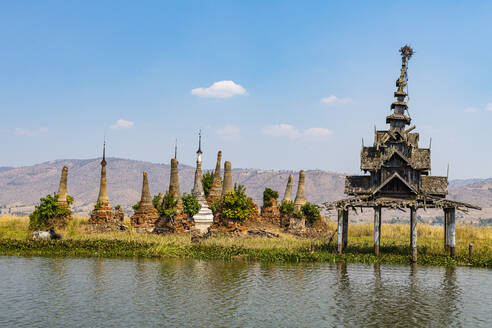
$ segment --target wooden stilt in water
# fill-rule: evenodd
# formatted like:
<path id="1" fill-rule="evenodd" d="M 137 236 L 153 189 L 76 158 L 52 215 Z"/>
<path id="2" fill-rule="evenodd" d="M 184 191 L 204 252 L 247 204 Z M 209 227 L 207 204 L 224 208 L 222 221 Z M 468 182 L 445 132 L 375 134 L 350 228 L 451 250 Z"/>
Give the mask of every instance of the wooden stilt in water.
<path id="1" fill-rule="evenodd" d="M 338 219 L 337 238 L 337 252 L 340 256 L 342 254 L 343 248 L 343 214 L 344 210 L 340 209 L 338 209 Z"/>
<path id="2" fill-rule="evenodd" d="M 456 243 L 455 236 L 455 208 L 451 208 L 450 210 L 449 208 L 449 236 L 448 234 L 449 242 L 450 256 L 455 259 L 455 247 Z"/>
<path id="3" fill-rule="evenodd" d="M 412 256 L 412 262 L 415 263 L 417 262 L 417 223 L 416 212 L 416 208 L 412 207 L 410 209 L 410 216 L 411 234 L 411 238 L 412 246 L 411 244 Z"/>
<path id="4" fill-rule="evenodd" d="M 450 208 L 445 208 L 444 211 L 444 248 L 445 252 L 448 252 L 449 250 L 449 224 Z"/>
<path id="5" fill-rule="evenodd" d="M 374 254 L 375 256 L 379 256 L 380 250 L 380 240 L 381 220 L 381 207 L 374 207 Z"/>
<path id="6" fill-rule="evenodd" d="M 348 243 L 348 213 L 349 213 L 348 209 L 344 210 L 343 211 L 343 247 L 346 248 Z"/>

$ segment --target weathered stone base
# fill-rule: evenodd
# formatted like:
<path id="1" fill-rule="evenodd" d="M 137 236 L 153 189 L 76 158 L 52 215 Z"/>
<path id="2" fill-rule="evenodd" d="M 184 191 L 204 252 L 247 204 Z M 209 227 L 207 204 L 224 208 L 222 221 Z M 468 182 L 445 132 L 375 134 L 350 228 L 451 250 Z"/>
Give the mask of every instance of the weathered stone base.
<path id="1" fill-rule="evenodd" d="M 193 220 L 189 218 L 186 214 L 178 214 L 172 217 L 160 217 L 155 223 L 155 227 L 153 232 L 158 234 L 177 233 L 187 233 L 192 232 L 195 228 L 195 224 Z"/>
<path id="2" fill-rule="evenodd" d="M 131 225 L 135 231 L 140 232 L 151 232 L 154 230 L 156 222 L 159 218 L 158 212 L 153 205 L 145 206 L 145 205 L 139 207 L 131 218 Z"/>
<path id="3" fill-rule="evenodd" d="M 289 222 L 288 231 L 289 232 L 294 234 L 298 234 L 303 233 L 306 231 L 306 222 L 305 218 L 303 218 L 291 217 Z"/>
<path id="4" fill-rule="evenodd" d="M 213 180 L 215 181 L 213 182 L 208 195 L 207 196 L 206 200 L 209 206 L 210 206 L 216 201 L 221 199 L 222 188 L 222 184 L 220 180 L 218 181 Z"/>
<path id="5" fill-rule="evenodd" d="M 58 229 L 62 229 L 66 227 L 69 221 L 73 220 L 73 217 L 70 211 L 70 214 L 66 216 L 60 217 L 62 216 L 51 218 L 52 219 L 48 220 L 47 227 L 48 231 L 51 228 Z"/>
<path id="6" fill-rule="evenodd" d="M 104 232 L 119 231 L 126 230 L 126 228 L 123 224 L 124 214 L 122 210 L 120 209 L 115 212 L 113 212 L 112 208 L 108 206 L 104 206 L 98 209 L 95 209 L 92 211 L 90 219 L 88 221 L 89 225 L 88 230 L 91 232 Z"/>
<path id="7" fill-rule="evenodd" d="M 281 224 L 281 217 L 280 212 L 277 206 L 277 202 L 275 198 L 270 201 L 272 202 L 272 206 L 266 207 L 262 207 L 261 212 L 261 217 L 262 221 L 267 222 L 274 225 L 280 226 Z"/>

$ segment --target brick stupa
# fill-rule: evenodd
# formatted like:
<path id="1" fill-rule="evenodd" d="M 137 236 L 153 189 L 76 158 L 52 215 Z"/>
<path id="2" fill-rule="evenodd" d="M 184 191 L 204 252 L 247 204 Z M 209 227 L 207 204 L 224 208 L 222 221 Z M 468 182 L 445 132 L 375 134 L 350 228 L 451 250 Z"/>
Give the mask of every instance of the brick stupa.
<path id="1" fill-rule="evenodd" d="M 220 150 L 217 155 L 217 159 L 216 168 L 214 173 L 214 177 L 213 182 L 208 195 L 207 197 L 207 201 L 209 205 L 212 205 L 215 201 L 220 200 L 222 192 L 221 168 L 221 163 L 222 153 Z"/>
<path id="2" fill-rule="evenodd" d="M 138 232 L 151 232 L 154 230 L 155 222 L 159 219 L 159 215 L 157 210 L 152 203 L 152 199 L 149 188 L 148 177 L 147 172 L 143 172 L 143 179 L 141 199 L 136 210 L 134 214 L 131 218 L 131 226 Z"/>
<path id="3" fill-rule="evenodd" d="M 121 208 L 114 212 L 110 204 L 107 191 L 106 171 L 106 167 L 107 163 L 105 159 L 105 144 L 104 142 L 103 153 L 103 157 L 101 163 L 101 170 L 100 187 L 97 202 L 89 220 L 89 224 L 96 226 L 96 229 L 104 231 L 109 230 L 122 230 L 123 228 L 122 223 L 124 216 Z"/>

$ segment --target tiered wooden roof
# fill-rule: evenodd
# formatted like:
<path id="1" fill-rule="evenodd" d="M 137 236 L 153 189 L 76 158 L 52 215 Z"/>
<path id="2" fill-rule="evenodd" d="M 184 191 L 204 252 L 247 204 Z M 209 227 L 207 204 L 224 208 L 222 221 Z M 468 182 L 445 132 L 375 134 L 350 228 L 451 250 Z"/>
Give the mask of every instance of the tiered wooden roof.
<path id="1" fill-rule="evenodd" d="M 431 168 L 431 152 L 429 148 L 418 148 L 419 134 L 414 132 L 415 126 L 405 128 L 411 122 L 406 101 L 407 93 L 405 89 L 407 82 L 407 62 L 411 55 L 402 53 L 402 65 L 400 75 L 396 82 L 397 90 L 394 94 L 396 100 L 391 105 L 392 113 L 386 117 L 386 123 L 391 125 L 388 130 L 374 130 L 374 145 L 367 147 L 363 145 L 360 154 L 361 160 L 360 167 L 367 175 L 346 176 L 344 193 L 353 197 L 323 205 L 329 208 L 368 207 L 378 206 L 396 208 L 406 207 L 423 208 L 457 208 L 464 209 L 468 208 L 479 209 L 477 206 L 445 199 L 448 192 L 448 178 L 441 176 L 429 176 Z"/>

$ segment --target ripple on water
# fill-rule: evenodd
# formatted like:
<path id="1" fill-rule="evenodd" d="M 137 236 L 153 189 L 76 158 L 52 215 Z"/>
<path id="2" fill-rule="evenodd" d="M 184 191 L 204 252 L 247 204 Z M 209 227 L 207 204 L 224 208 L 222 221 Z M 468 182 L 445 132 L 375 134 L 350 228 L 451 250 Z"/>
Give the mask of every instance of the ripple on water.
<path id="1" fill-rule="evenodd" d="M 53 327 L 127 327 L 134 326 L 157 327 L 196 327 L 201 326 L 253 327 L 381 326 L 416 327 L 483 327 L 492 322 L 492 271 L 472 268 L 448 268 L 347 264 L 307 264 L 269 265 L 241 262 L 235 263 L 189 260 L 165 260 L 67 259 L 0 257 L 0 326 L 28 327 L 32 326 Z"/>

